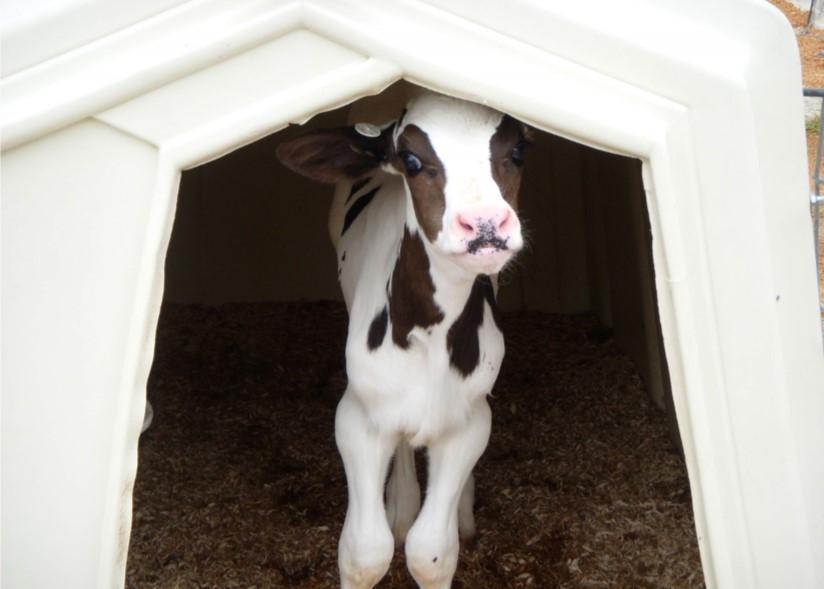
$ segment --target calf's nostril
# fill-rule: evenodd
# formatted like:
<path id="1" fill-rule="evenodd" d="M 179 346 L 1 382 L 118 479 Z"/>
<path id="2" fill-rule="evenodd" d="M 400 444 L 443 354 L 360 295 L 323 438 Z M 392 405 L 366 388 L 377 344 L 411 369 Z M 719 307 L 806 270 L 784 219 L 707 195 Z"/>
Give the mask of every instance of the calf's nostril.
<path id="1" fill-rule="evenodd" d="M 510 212 L 506 211 L 503 216 L 498 225 L 498 229 L 501 230 L 505 230 L 505 229 L 507 225 L 510 220 Z"/>
<path id="2" fill-rule="evenodd" d="M 474 226 L 464 218 L 459 216 L 458 221 L 460 227 L 464 230 L 468 232 L 474 232 L 475 230 Z"/>

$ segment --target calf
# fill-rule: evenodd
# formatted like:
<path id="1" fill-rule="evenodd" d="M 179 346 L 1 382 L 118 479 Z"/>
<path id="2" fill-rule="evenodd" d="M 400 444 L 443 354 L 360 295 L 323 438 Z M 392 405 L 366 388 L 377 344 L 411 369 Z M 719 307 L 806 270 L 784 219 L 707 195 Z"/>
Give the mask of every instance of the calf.
<path id="1" fill-rule="evenodd" d="M 449 589 L 457 565 L 459 538 L 474 534 L 472 469 L 487 445 L 492 415 L 486 399 L 496 379 L 505 350 L 495 308 L 495 276 L 523 245 L 517 210 L 527 129 L 513 118 L 482 106 L 434 94 L 425 94 L 410 101 L 399 119 L 379 127 L 367 124 L 312 132 L 279 146 L 277 154 L 286 166 L 307 177 L 337 185 L 330 215 L 330 232 L 337 251 L 340 282 L 350 317 L 346 350 L 348 385 L 336 411 L 335 436 L 347 476 L 349 503 L 337 552 L 343 589 L 369 589 L 387 572 L 395 546 L 404 542 L 408 568 L 421 589 Z M 413 448 L 427 446 L 429 474 L 425 501 L 421 509 Z M 384 487 L 393 453 L 392 475 Z"/>

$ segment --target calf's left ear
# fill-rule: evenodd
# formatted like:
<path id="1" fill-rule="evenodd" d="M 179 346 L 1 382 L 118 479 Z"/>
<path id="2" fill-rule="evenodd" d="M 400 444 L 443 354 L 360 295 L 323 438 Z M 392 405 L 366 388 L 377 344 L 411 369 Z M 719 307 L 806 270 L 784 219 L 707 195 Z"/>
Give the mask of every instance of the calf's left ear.
<path id="1" fill-rule="evenodd" d="M 277 158 L 290 169 L 306 177 L 325 183 L 336 183 L 340 181 L 355 180 L 368 174 L 387 161 L 391 149 L 392 125 L 384 129 L 371 125 L 360 124 L 355 126 L 313 131 L 279 145 L 276 150 Z"/>

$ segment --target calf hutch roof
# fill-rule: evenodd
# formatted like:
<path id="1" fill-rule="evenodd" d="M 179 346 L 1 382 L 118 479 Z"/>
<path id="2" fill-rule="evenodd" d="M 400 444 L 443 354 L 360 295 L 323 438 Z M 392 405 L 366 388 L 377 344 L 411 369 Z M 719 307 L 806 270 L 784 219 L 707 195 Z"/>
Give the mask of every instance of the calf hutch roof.
<path id="1" fill-rule="evenodd" d="M 293 123 L 380 91 L 399 79 L 493 106 L 544 130 L 596 147 L 640 159 L 652 234 L 657 300 L 673 394 L 689 472 L 704 573 L 709 587 L 824 587 L 824 427 L 824 367 L 809 216 L 799 59 L 791 28 L 778 12 L 764 0 L 643 0 L 572 2 L 525 0 L 335 1 L 241 0 L 124 2 L 11 0 L 3 3 L 2 125 L 3 373 L 2 441 L 2 579 L 12 588 L 99 588 L 123 585 L 138 440 L 163 284 L 163 269 L 181 170 L 208 161 Z"/>

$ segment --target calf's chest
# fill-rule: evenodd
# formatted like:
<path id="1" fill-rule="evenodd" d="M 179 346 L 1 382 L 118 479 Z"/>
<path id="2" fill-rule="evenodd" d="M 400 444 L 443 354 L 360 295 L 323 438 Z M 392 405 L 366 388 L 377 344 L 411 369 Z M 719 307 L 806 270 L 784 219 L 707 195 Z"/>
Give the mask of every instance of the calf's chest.
<path id="1" fill-rule="evenodd" d="M 408 317 L 394 317 L 387 307 L 376 313 L 371 322 L 351 320 L 347 345 L 347 371 L 351 390 L 363 402 L 376 426 L 407 434 L 414 445 L 425 445 L 427 440 L 464 424 L 473 405 L 490 393 L 498 374 L 505 352 L 503 336 L 497 324 L 492 287 L 488 277 L 478 278 L 461 313 L 454 316 L 441 316 L 434 324 L 410 325 L 403 323 Z M 394 320 L 403 324 L 400 330 Z"/>

